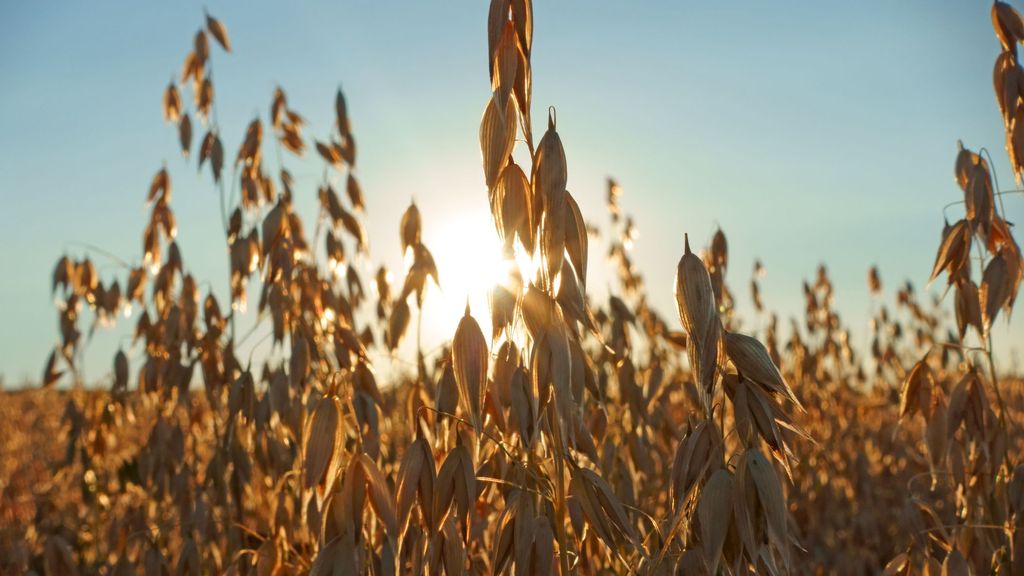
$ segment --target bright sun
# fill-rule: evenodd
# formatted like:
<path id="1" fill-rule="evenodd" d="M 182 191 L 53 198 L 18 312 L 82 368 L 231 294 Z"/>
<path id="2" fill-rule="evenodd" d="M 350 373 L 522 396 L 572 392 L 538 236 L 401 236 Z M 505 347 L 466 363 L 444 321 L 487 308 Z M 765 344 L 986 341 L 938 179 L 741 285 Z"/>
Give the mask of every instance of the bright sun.
<path id="1" fill-rule="evenodd" d="M 432 285 L 426 296 L 424 333 L 429 341 L 439 341 L 451 338 L 468 301 L 473 315 L 480 325 L 486 337 L 490 338 L 491 323 L 488 302 L 489 291 L 497 284 L 507 282 L 508 271 L 501 255 L 501 245 L 493 224 L 487 213 L 453 218 L 436 227 L 432 234 L 425 230 L 424 242 L 432 252 L 438 268 L 441 286 L 439 292 Z"/>

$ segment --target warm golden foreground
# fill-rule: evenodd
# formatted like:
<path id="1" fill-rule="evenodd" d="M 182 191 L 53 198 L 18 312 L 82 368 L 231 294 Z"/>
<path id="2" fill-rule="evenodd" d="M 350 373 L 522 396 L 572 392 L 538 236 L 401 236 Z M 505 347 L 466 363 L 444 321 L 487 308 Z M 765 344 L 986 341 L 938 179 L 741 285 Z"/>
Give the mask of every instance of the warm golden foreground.
<path id="1" fill-rule="evenodd" d="M 40 573 L 70 573 L 72 564 L 94 573 L 112 557 L 137 568 L 163 565 L 178 574 L 191 556 L 206 570 L 221 571 L 232 565 L 222 546 L 258 551 L 239 562 L 240 571 L 252 561 L 291 573 L 310 568 L 316 538 L 303 524 L 298 502 L 281 494 L 283 481 L 261 472 L 276 461 L 298 456 L 280 443 L 246 438 L 223 452 L 244 465 L 234 475 L 214 476 L 220 446 L 206 401 L 198 394 L 176 409 L 173 430 L 158 415 L 161 403 L 135 397 L 124 407 L 110 404 L 107 392 L 27 390 L 0 396 L 0 480 L 0 573 L 20 573 L 28 566 Z M 985 447 L 963 440 L 987 418 L 972 402 L 955 429 L 949 421 L 946 459 L 939 475 L 931 475 L 927 430 L 920 415 L 898 425 L 898 396 L 894 388 L 863 395 L 838 381 L 807 379 L 795 388 L 808 410 L 794 419 L 815 441 L 794 441 L 793 479 L 780 482 L 786 503 L 785 530 L 805 550 L 791 549 L 793 572 L 877 573 L 890 560 L 908 552 L 918 565 L 950 548 L 974 550 L 973 566 L 988 566 L 991 547 L 1004 540 L 1012 504 L 1020 507 L 1022 492 L 1019 470 L 1010 493 L 1003 479 L 986 480 L 997 465 L 984 453 Z M 682 435 L 693 436 L 682 423 L 697 409 L 696 396 L 680 383 L 686 376 L 669 367 L 649 402 L 650 442 L 637 442 L 625 423 L 630 406 L 612 407 L 597 448 L 599 461 L 628 518 L 646 538 L 644 546 L 656 550 L 682 479 L 672 473 Z M 509 522 L 498 465 L 489 463 L 477 475 L 471 539 L 474 568 L 486 573 L 495 559 L 493 550 Z M 381 421 L 380 452 L 388 492 L 393 492 L 412 439 L 407 413 L 412 385 L 381 393 L 381 413 L 398 415 Z M 616 573 L 627 569 L 611 561 L 597 528 L 583 529 L 588 517 L 570 498 L 571 530 L 588 534 L 579 573 L 593 573 L 603 563 Z M 1011 453 L 1018 459 L 1024 447 L 1024 381 L 1006 380 L 1008 415 L 1014 429 Z M 362 521 L 369 531 L 383 533 L 370 491 L 364 493 Z M 763 522 L 755 489 L 729 497 L 730 506 L 752 506 L 754 517 Z M 238 512 L 223 506 L 239 481 L 246 481 Z M 219 484 L 224 502 L 208 501 L 200 487 Z M 265 399 L 254 406 L 256 426 L 273 411 Z M 739 548 L 739 535 L 731 531 L 724 545 L 727 551 Z M 954 381 L 940 376 L 945 394 L 955 391 Z M 959 518 L 961 507 L 969 504 L 974 512 L 969 520 Z M 979 492 L 996 487 L 992 500 L 977 500 Z M 654 383 L 648 374 L 640 376 L 645 391 Z M 176 474 L 167 469 L 175 461 L 186 462 Z M 676 566 L 678 553 L 669 553 L 665 563 Z M 280 536 L 267 539 L 275 525 Z"/>
<path id="2" fill-rule="evenodd" d="M 637 234 L 618 183 L 608 181 L 606 215 L 583 214 L 573 194 L 555 110 L 532 116 L 533 10 L 529 0 L 492 0 L 486 27 L 491 67 L 479 134 L 483 177 L 502 254 L 479 269 L 504 272 L 488 289 L 488 309 L 466 309 L 448 345 L 425 352 L 419 338 L 423 308 L 440 276 L 414 203 L 390 231 L 364 230 L 365 197 L 355 170 L 358 154 L 346 99 L 333 94 L 335 123 L 326 141 L 312 140 L 281 87 L 270 96 L 269 116 L 226 131 L 218 124 L 211 61 L 232 48 L 225 24 L 207 15 L 162 103 L 186 157 L 208 171 L 222 217 L 228 301 L 219 302 L 208 279 L 194 278 L 178 245 L 171 171 L 164 165 L 141 198 L 150 213 L 137 263 L 98 269 L 89 253 L 61 255 L 52 273 L 61 340 L 45 364 L 42 387 L 0 396 L 0 573 L 56 574 L 731 574 L 1024 574 L 1024 385 L 993 353 L 992 326 L 1012 314 L 1024 268 L 1002 195 L 988 151 L 961 147 L 950 165 L 964 199 L 949 206 L 930 281 L 946 284 L 944 300 L 907 283 L 887 290 L 876 268 L 867 273 L 874 302 L 867 349 L 853 347 L 825 265 L 804 286 L 805 313 L 782 326 L 760 297 L 760 263 L 749 282 L 756 318 L 738 318 L 728 277 L 729 245 L 721 229 L 702 247 L 680 229 L 675 286 L 647 286 L 630 253 Z M 991 15 L 1003 48 L 993 73 L 1011 165 L 1019 180 L 1024 165 L 1024 73 L 1016 56 L 1024 25 L 1015 9 L 997 1 Z M 82 350 L 95 323 L 130 322 L 134 331 L 99 382 L 81 383 Z M 372 264 L 368 237 L 398 232 L 407 265 L 400 275 Z M 274 352 L 249 358 L 239 351 L 254 332 L 235 333 L 248 300 Z M 323 161 L 323 182 L 312 188 L 296 185 L 285 163 L 314 150 Z M 586 289 L 591 262 L 610 267 L 610 297 L 592 298 Z M 677 310 L 664 317 L 648 305 L 650 293 L 672 290 Z M 320 205 L 311 227 L 292 201 L 313 194 Z M 608 238 L 595 233 L 592 220 L 609 218 Z M 378 370 L 390 354 L 405 371 Z M 193 130 L 206 132 L 193 148 Z"/>

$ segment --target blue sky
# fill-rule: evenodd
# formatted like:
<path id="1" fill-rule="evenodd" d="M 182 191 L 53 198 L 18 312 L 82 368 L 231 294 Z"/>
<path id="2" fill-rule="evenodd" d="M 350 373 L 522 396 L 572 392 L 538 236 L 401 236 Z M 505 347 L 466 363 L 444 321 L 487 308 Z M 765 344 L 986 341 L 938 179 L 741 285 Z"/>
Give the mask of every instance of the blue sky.
<path id="1" fill-rule="evenodd" d="M 951 177 L 957 142 L 991 149 L 1003 187 L 1011 184 L 990 74 L 998 49 L 986 2 L 876 0 L 852 3 L 739 2 L 642 2 L 564 0 L 535 3 L 534 118 L 554 104 L 568 160 L 569 185 L 587 218 L 604 225 L 604 179 L 613 174 L 626 190 L 622 201 L 642 231 L 634 254 L 657 307 L 674 320 L 672 282 L 684 231 L 697 239 L 708 239 L 717 224 L 728 234 L 731 255 L 729 279 L 747 311 L 749 271 L 758 256 L 768 269 L 762 287 L 766 304 L 786 316 L 801 311 L 800 283 L 825 261 L 837 286 L 837 303 L 847 322 L 862 334 L 871 304 L 864 279 L 869 266 L 877 263 L 889 290 L 905 278 L 923 288 L 938 244 L 943 205 L 962 196 Z M 225 269 L 216 192 L 178 152 L 175 130 L 161 121 L 160 93 L 179 66 L 202 19 L 202 2 L 142 3 L 4 3 L 0 8 L 0 172 L 0 270 L 0 370 L 9 384 L 36 377 L 59 333 L 48 281 L 54 261 L 65 251 L 79 257 L 87 251 L 73 242 L 95 243 L 129 261 L 139 261 L 148 180 L 165 160 L 173 177 L 181 249 L 192 272 L 222 292 Z M 446 260 L 459 256 L 460 243 L 451 230 L 488 219 L 477 127 L 487 96 L 486 1 L 364 1 L 277 4 L 262 1 L 205 4 L 230 30 L 235 53 L 214 52 L 216 94 L 228 155 L 232 157 L 247 123 L 256 112 L 266 116 L 275 84 L 286 88 L 290 105 L 309 120 L 307 134 L 324 138 L 330 130 L 334 89 L 344 87 L 359 147 L 359 174 L 366 196 L 373 259 L 399 267 L 398 219 L 412 196 L 423 211 L 426 243 L 444 247 L 437 255 L 444 284 Z M 311 228 L 321 163 L 309 155 L 285 163 L 297 178 L 300 207 Z M 122 332 L 107 330 L 95 336 L 85 363 L 89 377 L 102 378 Z M 1008 327 L 1002 320 L 995 336 L 1006 365 L 1024 342 L 1024 323 L 1018 314 Z M 1022 221 L 1024 202 L 1018 195 L 1004 199 L 1009 221 Z M 100 255 L 93 255 L 105 279 L 125 274 Z M 428 322 L 437 334 L 449 333 L 450 319 L 439 313 Z M 603 262 L 592 260 L 592 287 L 606 284 Z"/>

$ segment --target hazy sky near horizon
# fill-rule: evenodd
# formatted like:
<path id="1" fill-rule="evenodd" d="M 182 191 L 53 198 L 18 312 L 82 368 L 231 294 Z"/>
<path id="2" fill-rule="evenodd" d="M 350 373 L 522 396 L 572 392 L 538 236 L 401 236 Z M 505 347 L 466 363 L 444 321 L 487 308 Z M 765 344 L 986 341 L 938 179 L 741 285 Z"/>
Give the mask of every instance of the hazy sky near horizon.
<path id="1" fill-rule="evenodd" d="M 889 295 L 905 279 L 924 289 L 939 241 L 943 205 L 963 197 L 951 176 L 957 141 L 992 152 L 1002 188 L 1013 186 L 990 75 L 999 47 L 991 26 L 988 2 L 871 0 L 839 3 L 563 0 L 535 2 L 534 123 L 540 127 L 547 105 L 555 105 L 569 167 L 569 186 L 587 218 L 606 228 L 605 179 L 613 175 L 624 188 L 623 209 L 634 216 L 641 233 L 634 254 L 655 306 L 676 326 L 672 289 L 684 231 L 701 244 L 721 225 L 730 243 L 730 281 L 744 314 L 751 311 L 748 286 L 754 259 L 760 257 L 768 273 L 762 284 L 764 301 L 784 319 L 802 312 L 801 283 L 824 261 L 836 286 L 837 305 L 862 349 L 871 302 L 865 280 L 867 269 L 877 263 Z M 0 372 L 8 385 L 37 378 L 59 331 L 49 284 L 53 264 L 62 253 L 93 256 L 105 281 L 126 274 L 110 260 L 79 243 L 97 245 L 130 262 L 139 262 L 149 180 L 165 161 L 172 175 L 180 245 L 190 271 L 225 294 L 226 262 L 215 189 L 178 150 L 176 130 L 161 119 L 161 92 L 177 72 L 203 17 L 203 2 L 148 3 L 116 2 L 3 3 L 0 11 L 0 271 Z M 257 113 L 266 118 L 275 85 L 286 89 L 290 106 L 307 118 L 306 136 L 326 139 L 332 126 L 334 90 L 343 86 L 359 148 L 358 174 L 365 192 L 372 262 L 399 268 L 398 219 L 412 196 L 423 211 L 425 243 L 434 249 L 445 285 L 446 263 L 463 249 L 458 230 L 491 230 L 478 143 L 478 124 L 488 95 L 485 1 L 348 0 L 282 4 L 262 1 L 204 3 L 230 30 L 234 54 L 213 50 L 216 95 L 227 157 L 232 159 L 248 122 Z M 311 230 L 323 163 L 309 151 L 303 159 L 285 158 L 296 179 L 299 208 Z M 89 346 L 86 375 L 98 380 L 106 373 L 124 330 L 100 330 Z M 1001 317 L 995 336 L 1006 369 L 1022 351 L 1024 323 L 1019 312 L 1008 326 Z M 591 285 L 601 294 L 608 283 L 603 243 L 591 247 Z M 1004 197 L 1008 221 L 1024 218 L 1024 196 Z M 437 334 L 453 332 L 451 317 L 427 319 Z"/>

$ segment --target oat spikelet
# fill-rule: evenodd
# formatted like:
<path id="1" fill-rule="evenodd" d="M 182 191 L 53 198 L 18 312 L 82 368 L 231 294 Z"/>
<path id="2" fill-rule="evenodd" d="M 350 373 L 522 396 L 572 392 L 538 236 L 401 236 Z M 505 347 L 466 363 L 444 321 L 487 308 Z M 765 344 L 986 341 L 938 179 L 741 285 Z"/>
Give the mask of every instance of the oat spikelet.
<path id="1" fill-rule="evenodd" d="M 710 416 L 712 412 L 712 399 L 715 387 L 720 325 L 710 276 L 702 260 L 691 252 L 687 234 L 684 238 L 685 251 L 677 267 L 675 297 L 680 320 L 688 337 L 689 357 L 694 378 L 698 386 L 701 402 L 706 415 Z"/>
<path id="2" fill-rule="evenodd" d="M 219 20 L 208 14 L 206 15 L 206 24 L 208 32 L 212 35 L 225 51 L 231 52 L 231 44 L 226 27 Z"/>
<path id="3" fill-rule="evenodd" d="M 483 334 L 476 320 L 471 317 L 468 302 L 465 313 L 456 330 L 452 346 L 453 368 L 462 406 L 478 433 L 482 430 L 483 395 L 487 379 L 488 363 L 488 350 Z"/>

